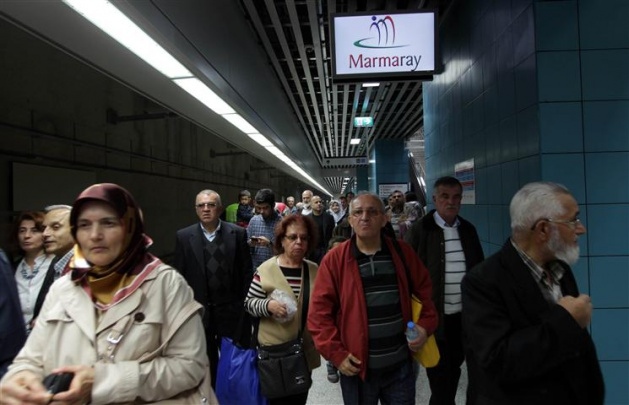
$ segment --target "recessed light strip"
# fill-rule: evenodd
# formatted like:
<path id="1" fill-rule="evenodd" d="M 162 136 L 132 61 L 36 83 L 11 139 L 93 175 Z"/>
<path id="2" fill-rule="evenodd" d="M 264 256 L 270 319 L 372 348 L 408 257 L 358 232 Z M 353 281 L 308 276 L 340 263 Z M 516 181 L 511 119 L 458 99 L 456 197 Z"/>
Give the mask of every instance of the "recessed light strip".
<path id="1" fill-rule="evenodd" d="M 62 1 L 132 52 L 169 78 L 184 77 L 192 76 L 192 73 L 164 49 L 110 2 L 105 0 L 64 0 Z"/>
<path id="2" fill-rule="evenodd" d="M 224 118 L 241 131 L 272 153 L 294 171 L 299 173 L 320 189 L 330 195 L 333 195 L 319 184 L 276 147 L 209 87 L 195 76 L 176 59 L 109 1 L 105 0 L 61 0 L 67 5 L 168 78 L 207 107 Z"/>

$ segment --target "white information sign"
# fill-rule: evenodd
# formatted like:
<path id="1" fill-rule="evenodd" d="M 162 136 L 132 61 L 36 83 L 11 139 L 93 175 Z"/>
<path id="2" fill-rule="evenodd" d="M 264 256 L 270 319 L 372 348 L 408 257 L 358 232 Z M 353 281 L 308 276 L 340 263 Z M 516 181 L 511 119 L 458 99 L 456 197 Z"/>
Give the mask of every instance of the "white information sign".
<path id="1" fill-rule="evenodd" d="M 475 181 L 474 162 L 474 158 L 461 162 L 455 164 L 455 177 L 461 182 L 463 189 L 463 193 L 462 204 L 475 204 Z"/>
<path id="2" fill-rule="evenodd" d="M 397 190 L 398 190 L 404 193 L 409 190 L 408 189 L 408 184 L 404 183 L 396 184 L 391 183 L 393 184 L 379 184 L 378 187 L 378 195 L 382 198 L 386 198 L 392 193 Z"/>

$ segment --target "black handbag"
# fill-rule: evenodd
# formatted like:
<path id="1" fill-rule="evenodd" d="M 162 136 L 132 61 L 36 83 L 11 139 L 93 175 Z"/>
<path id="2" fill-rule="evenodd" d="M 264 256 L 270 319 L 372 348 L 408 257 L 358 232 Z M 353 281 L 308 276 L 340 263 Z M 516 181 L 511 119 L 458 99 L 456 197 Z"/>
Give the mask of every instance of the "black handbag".
<path id="1" fill-rule="evenodd" d="M 308 391 L 312 384 L 311 375 L 303 348 L 303 341 L 301 337 L 308 311 L 309 291 L 309 273 L 307 264 L 304 264 L 303 278 L 304 282 L 304 287 L 302 291 L 302 323 L 297 339 L 282 344 L 263 346 L 258 346 L 258 354 L 257 363 L 262 394 L 269 399 L 284 397 L 303 393 Z"/>
<path id="2" fill-rule="evenodd" d="M 262 395 L 270 399 L 284 397 L 303 393 L 308 391 L 312 384 L 311 374 L 308 368 L 307 360 L 303 351 L 302 338 L 277 345 L 261 346 L 258 349 L 258 370 Z"/>

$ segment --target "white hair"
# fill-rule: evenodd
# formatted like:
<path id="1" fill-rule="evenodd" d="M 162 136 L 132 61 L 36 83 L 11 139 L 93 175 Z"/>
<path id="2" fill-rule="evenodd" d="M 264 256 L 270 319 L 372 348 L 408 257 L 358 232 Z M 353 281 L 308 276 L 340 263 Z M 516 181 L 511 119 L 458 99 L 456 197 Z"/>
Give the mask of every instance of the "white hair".
<path id="1" fill-rule="evenodd" d="M 511 228 L 514 234 L 520 232 L 530 230 L 539 219 L 549 218 L 557 218 L 565 213 L 565 209 L 557 197 L 558 194 L 570 194 L 569 190 L 564 186 L 560 184 L 551 182 L 533 182 L 525 185 L 515 194 L 511 201 L 510 206 Z"/>
<path id="2" fill-rule="evenodd" d="M 73 206 L 61 204 L 57 204 L 55 205 L 51 205 L 47 206 L 44 208 L 44 212 L 47 213 L 56 210 L 64 210 L 71 211 Z"/>
<path id="3" fill-rule="evenodd" d="M 210 189 L 206 189 L 201 191 L 197 194 L 197 198 L 200 195 L 216 195 L 217 204 L 222 207 L 221 197 L 220 196 L 216 191 Z"/>

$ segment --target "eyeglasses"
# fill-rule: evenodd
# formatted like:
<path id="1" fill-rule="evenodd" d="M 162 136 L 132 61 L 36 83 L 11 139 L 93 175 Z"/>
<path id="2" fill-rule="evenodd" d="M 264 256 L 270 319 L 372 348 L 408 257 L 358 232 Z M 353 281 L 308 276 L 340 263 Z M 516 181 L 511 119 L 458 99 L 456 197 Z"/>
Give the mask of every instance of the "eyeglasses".
<path id="1" fill-rule="evenodd" d="M 361 209 L 357 209 L 353 211 L 352 211 L 351 215 L 356 218 L 361 218 L 365 213 L 367 217 L 374 217 L 379 215 L 382 213 L 378 210 L 369 208 L 365 210 Z"/>
<path id="2" fill-rule="evenodd" d="M 216 203 L 200 203 L 195 205 L 197 209 L 198 208 L 200 209 L 207 208 L 215 208 L 219 205 Z"/>
<path id="3" fill-rule="evenodd" d="M 308 242 L 310 239 L 310 237 L 306 235 L 300 235 L 292 234 L 290 235 L 286 235 L 285 238 L 294 243 L 295 242 L 299 239 L 300 240 L 303 242 Z"/>
<path id="4" fill-rule="evenodd" d="M 577 226 L 582 225 L 582 224 L 579 218 L 576 218 L 572 220 L 558 220 L 550 218 L 541 218 L 536 221 L 535 222 L 531 228 L 532 231 L 540 221 L 547 221 L 553 223 L 562 224 L 566 225 L 572 229 L 572 230 L 576 229 Z"/>

